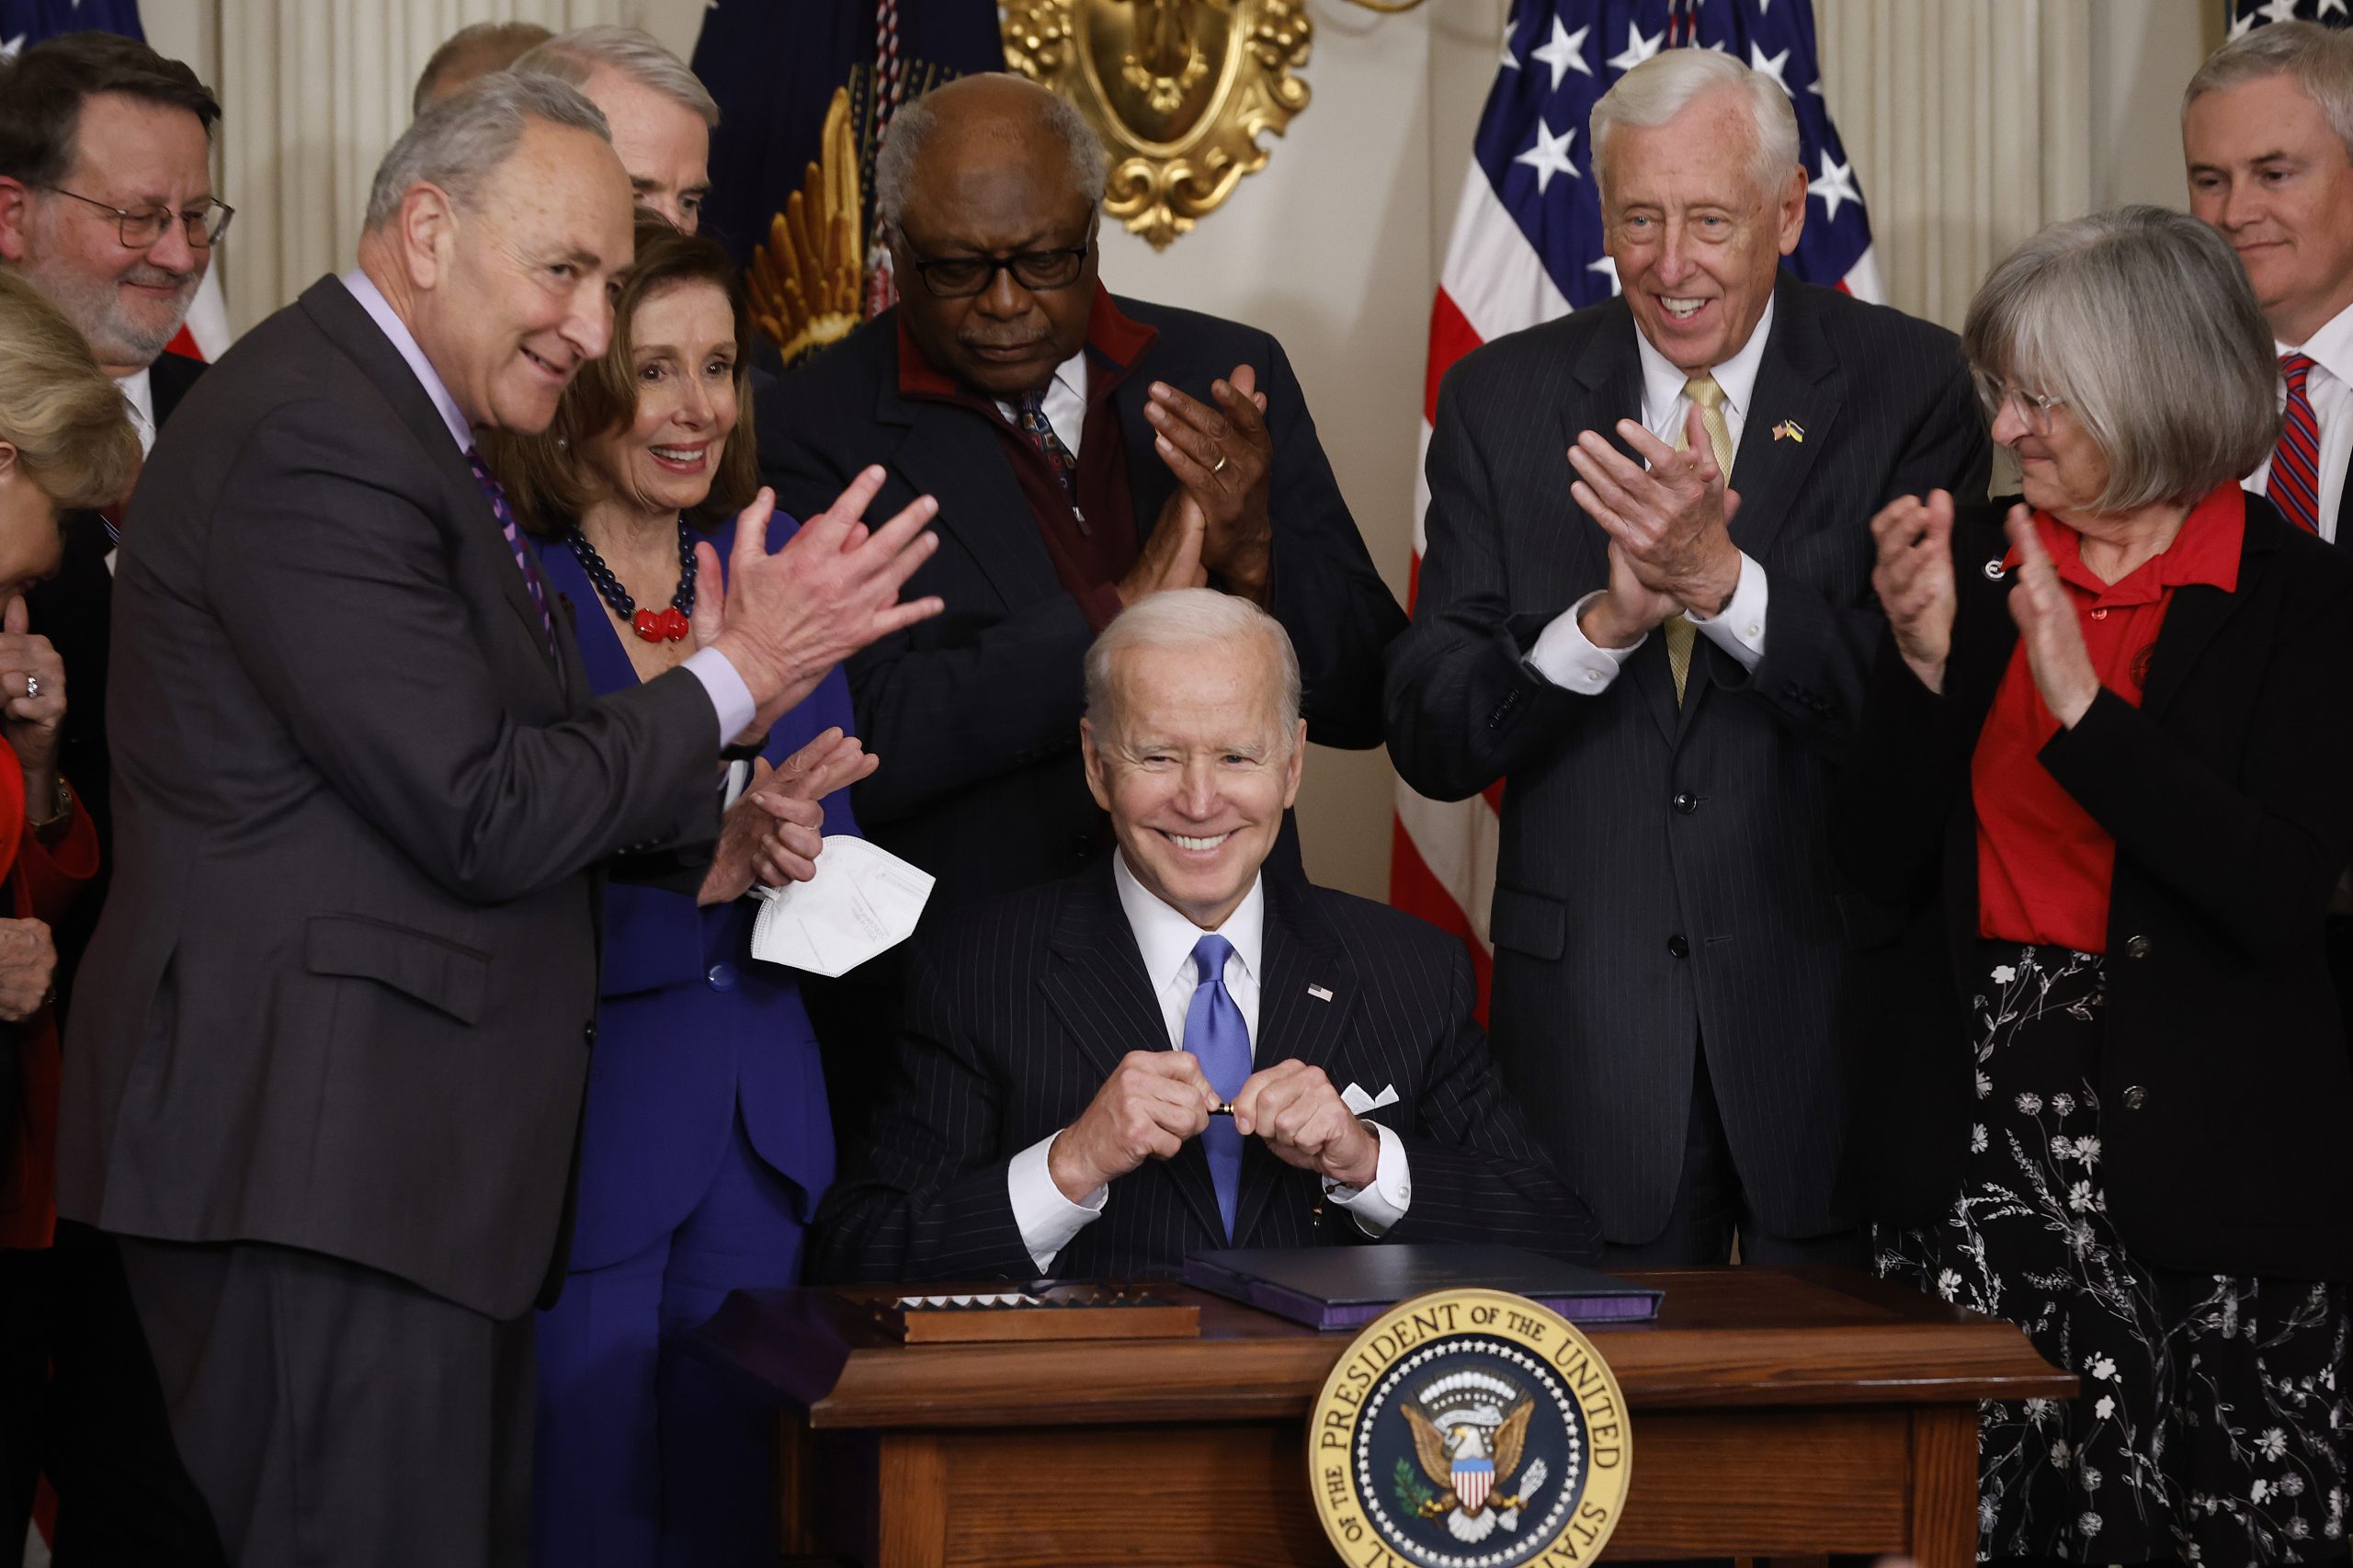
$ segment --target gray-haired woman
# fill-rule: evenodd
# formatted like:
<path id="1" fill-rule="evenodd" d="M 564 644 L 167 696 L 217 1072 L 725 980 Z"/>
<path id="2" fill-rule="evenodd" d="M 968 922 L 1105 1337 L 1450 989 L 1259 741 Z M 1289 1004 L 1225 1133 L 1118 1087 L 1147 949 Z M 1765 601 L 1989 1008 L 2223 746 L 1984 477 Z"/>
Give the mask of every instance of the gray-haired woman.
<path id="1" fill-rule="evenodd" d="M 2276 369 L 2266 323 L 2229 245 L 2187 215 L 2136 207 L 2051 227 L 1998 267 L 1972 303 L 1963 337 L 1997 440 L 2019 458 L 2024 497 L 1957 511 L 1949 495 L 1901 499 L 1876 517 L 1877 589 L 1890 622 L 1833 821 L 1841 867 L 1886 917 L 1858 960 L 1846 1018 L 1860 1080 L 1855 1164 L 1882 1275 L 2021 1324 L 2044 1356 L 2082 1378 L 2076 1400 L 1987 1405 L 1981 1425 L 1981 1555 L 2093 1562 L 2281 1562 L 2345 1556 L 2347 1285 L 2353 1273 L 2353 1070 L 2323 952 L 2323 909 L 2353 841 L 2353 563 L 2238 485 L 2278 438 Z"/>

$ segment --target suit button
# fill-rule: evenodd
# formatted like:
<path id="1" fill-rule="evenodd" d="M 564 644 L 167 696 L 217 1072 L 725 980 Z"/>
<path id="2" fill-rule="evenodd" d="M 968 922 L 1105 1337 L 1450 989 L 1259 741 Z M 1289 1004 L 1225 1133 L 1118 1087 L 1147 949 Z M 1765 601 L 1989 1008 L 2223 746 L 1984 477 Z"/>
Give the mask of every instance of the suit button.
<path id="1" fill-rule="evenodd" d="M 2135 935 L 2128 938 L 2124 946 L 2125 955 L 2133 960 L 2143 959 L 2148 956 L 2152 950 L 2153 945 L 2145 936 Z"/>
<path id="2" fill-rule="evenodd" d="M 2135 1085 L 2125 1087 L 2121 1095 L 2121 1101 L 2124 1108 L 2129 1110 L 2138 1110 L 2144 1106 L 2147 1096 L 2147 1091 L 2143 1085 Z"/>
<path id="3" fill-rule="evenodd" d="M 733 989 L 737 979 L 736 972 L 730 964 L 722 962 L 711 966 L 707 974 L 708 983 L 712 990 L 723 993 Z"/>
<path id="4" fill-rule="evenodd" d="M 1668 951 L 1672 957 L 1679 960 L 1688 957 L 1689 946 L 1684 936 L 1677 934 L 1670 937 L 1666 944 Z"/>
<path id="5" fill-rule="evenodd" d="M 1700 801 L 1695 794 L 1686 791 L 1676 794 L 1672 801 L 1673 809 L 1679 813 L 1688 815 L 1695 812 Z"/>
<path id="6" fill-rule="evenodd" d="M 584 1025 L 584 1037 L 585 1044 L 591 1049 L 595 1046 L 597 1036 L 597 1027 L 593 1020 Z"/>

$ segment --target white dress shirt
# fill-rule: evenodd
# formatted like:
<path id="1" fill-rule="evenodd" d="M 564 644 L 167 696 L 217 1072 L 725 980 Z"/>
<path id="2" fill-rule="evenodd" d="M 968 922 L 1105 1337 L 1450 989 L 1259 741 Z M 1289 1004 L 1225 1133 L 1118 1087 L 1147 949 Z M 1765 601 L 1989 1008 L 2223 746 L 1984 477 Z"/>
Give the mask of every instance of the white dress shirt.
<path id="1" fill-rule="evenodd" d="M 395 348 L 421 383 L 460 451 L 471 451 L 475 445 L 471 425 L 408 328 L 364 270 L 354 268 L 340 279 Z M 689 656 L 680 666 L 691 672 L 704 687 L 717 711 L 720 746 L 723 748 L 751 725 L 757 709 L 747 685 L 722 653 L 708 647 Z"/>
<path id="2" fill-rule="evenodd" d="M 2279 356 L 2300 350 L 2316 362 L 2307 376 L 2306 391 L 2319 427 L 2318 528 L 2322 539 L 2336 542 L 2348 461 L 2353 461 L 2353 306 L 2347 307 L 2300 346 L 2274 344 Z M 2268 489 L 2269 457 L 2242 482 L 2243 489 L 2260 494 Z M 2287 390 L 2282 377 L 2277 396 L 2284 410 Z"/>
<path id="3" fill-rule="evenodd" d="M 1041 410 L 1059 440 L 1076 460 L 1081 450 L 1089 384 L 1086 351 L 1083 347 L 1058 367 L 1042 394 Z M 995 404 L 1007 421 L 1018 426 L 1018 403 L 998 398 Z"/>
<path id="4" fill-rule="evenodd" d="M 1594 644 L 1578 625 L 1579 615 L 1607 590 L 1586 595 L 1545 627 L 1529 652 L 1529 662 L 1551 683 L 1591 696 L 1607 689 L 1625 662 L 1648 638 L 1623 648 L 1607 649 Z M 1765 653 L 1768 586 L 1763 568 L 1743 551 L 1735 589 L 1722 611 L 1713 618 L 1685 612 L 1692 626 L 1753 671 Z M 1636 339 L 1643 377 L 1643 424 L 1653 434 L 1671 445 L 1679 441 L 1691 403 L 1684 390 L 1688 374 L 1667 360 L 1638 330 Z M 1734 453 L 1739 449 L 1776 309 L 1770 300 L 1746 342 L 1732 358 L 1713 368 L 1712 373 L 1723 394 L 1722 407 Z"/>
<path id="5" fill-rule="evenodd" d="M 1122 854 L 1114 854 L 1114 884 L 1163 1012 L 1171 1049 L 1181 1049 L 1185 1023 L 1199 981 L 1192 950 L 1205 932 L 1147 890 L 1128 869 Z M 1076 1204 L 1064 1196 L 1051 1176 L 1048 1160 L 1057 1132 L 1015 1155 L 1008 1167 L 1009 1198 L 1023 1242 L 1040 1275 L 1050 1272 L 1055 1257 L 1083 1228 L 1105 1211 L 1109 1189 L 1099 1186 Z M 1380 1145 L 1375 1182 L 1358 1189 L 1325 1180 L 1325 1195 L 1353 1213 L 1367 1234 L 1379 1237 L 1404 1217 L 1410 1201 L 1410 1178 L 1406 1153 L 1394 1131 L 1369 1120 Z M 1264 941 L 1265 899 L 1261 877 L 1216 932 L 1233 946 L 1222 977 L 1246 1028 L 1256 1058 Z"/>
<path id="6" fill-rule="evenodd" d="M 116 384 L 123 395 L 144 456 L 151 455 L 156 434 L 151 368 L 143 367 L 131 375 L 116 379 Z"/>

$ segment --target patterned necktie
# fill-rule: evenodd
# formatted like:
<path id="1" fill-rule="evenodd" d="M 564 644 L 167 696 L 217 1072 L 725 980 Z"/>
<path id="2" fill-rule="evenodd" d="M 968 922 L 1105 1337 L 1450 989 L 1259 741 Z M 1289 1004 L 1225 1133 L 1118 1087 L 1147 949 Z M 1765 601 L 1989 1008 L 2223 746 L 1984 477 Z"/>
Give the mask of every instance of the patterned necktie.
<path id="1" fill-rule="evenodd" d="M 1704 374 L 1688 379 L 1684 395 L 1701 411 L 1703 424 L 1719 471 L 1728 482 L 1733 467 L 1733 447 L 1722 409 L 1723 392 L 1711 374 Z M 1669 615 L 1662 626 L 1677 706 L 1684 702 L 1697 628 L 1680 612 Z M 1674 445 L 1679 450 L 1688 447 L 1688 426 L 1678 426 Z"/>
<path id="2" fill-rule="evenodd" d="M 1188 1006 L 1183 1031 L 1183 1048 L 1195 1055 L 1211 1085 L 1222 1100 L 1231 1101 L 1250 1075 L 1253 1056 L 1248 1028 L 1223 980 L 1225 963 L 1234 949 L 1225 937 L 1213 934 L 1201 937 L 1191 953 L 1198 975 L 1197 987 Z M 1234 1231 L 1244 1139 L 1230 1117 L 1212 1117 L 1201 1136 L 1228 1241 L 1236 1241 Z"/>
<path id="3" fill-rule="evenodd" d="M 493 513 L 500 526 L 541 620 L 549 652 L 552 657 L 556 651 L 551 618 L 539 577 L 531 566 L 522 535 L 502 485 L 488 468 L 476 449 L 469 448 L 466 454 L 473 477 L 491 505 Z"/>
<path id="4" fill-rule="evenodd" d="M 1017 403 L 1017 426 L 1042 456 L 1059 482 L 1067 501 L 1077 509 L 1077 460 L 1058 437 L 1044 412 L 1044 391 L 1040 389 L 1024 392 Z"/>
<path id="5" fill-rule="evenodd" d="M 2319 512 L 2319 434 L 2316 416 L 2308 394 L 2307 380 L 2316 362 L 2304 353 L 2292 352 L 2281 357 L 2279 362 L 2286 389 L 2281 432 L 2272 458 L 2267 483 L 2267 496 L 2290 520 L 2306 531 L 2316 534 Z"/>

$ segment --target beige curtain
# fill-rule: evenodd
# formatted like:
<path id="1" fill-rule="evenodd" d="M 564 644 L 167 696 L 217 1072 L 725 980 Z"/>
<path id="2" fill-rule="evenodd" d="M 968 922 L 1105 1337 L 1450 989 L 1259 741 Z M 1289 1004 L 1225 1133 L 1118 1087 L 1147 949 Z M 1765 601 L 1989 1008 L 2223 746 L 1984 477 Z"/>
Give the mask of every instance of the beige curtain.
<path id="1" fill-rule="evenodd" d="M 241 332 L 289 301 L 322 274 L 350 267 L 373 167 L 410 119 L 410 96 L 416 75 L 435 48 L 460 27 L 482 20 L 531 20 L 557 30 L 590 23 L 637 20 L 625 0 L 218 0 L 219 87 L 227 113 L 221 141 L 223 187 L 240 210 L 236 227 L 224 247 L 225 289 L 233 327 Z"/>

